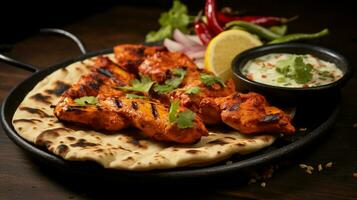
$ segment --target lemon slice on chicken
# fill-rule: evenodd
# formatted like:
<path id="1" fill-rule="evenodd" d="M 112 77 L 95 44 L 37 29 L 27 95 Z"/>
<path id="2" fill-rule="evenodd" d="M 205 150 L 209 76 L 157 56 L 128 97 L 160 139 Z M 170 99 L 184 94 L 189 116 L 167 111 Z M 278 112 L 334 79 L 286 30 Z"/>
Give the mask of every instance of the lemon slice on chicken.
<path id="1" fill-rule="evenodd" d="M 221 33 L 212 39 L 208 45 L 205 55 L 205 68 L 225 80 L 232 78 L 231 63 L 235 56 L 248 49 L 262 45 L 262 43 L 256 36 L 249 33 L 245 31 L 239 30 L 229 30 Z"/>

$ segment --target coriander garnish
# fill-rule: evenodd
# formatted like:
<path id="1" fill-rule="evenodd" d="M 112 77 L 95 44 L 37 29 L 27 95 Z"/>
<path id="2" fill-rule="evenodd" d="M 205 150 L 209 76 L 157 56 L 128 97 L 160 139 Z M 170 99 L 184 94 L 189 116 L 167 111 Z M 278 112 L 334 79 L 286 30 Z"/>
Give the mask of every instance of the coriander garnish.
<path id="1" fill-rule="evenodd" d="M 200 76 L 200 80 L 201 80 L 204 85 L 205 83 L 205 85 L 210 87 L 211 86 L 215 83 L 219 83 L 220 84 L 224 87 L 226 87 L 225 83 L 224 82 L 220 77 L 204 73 L 201 73 Z"/>
<path id="2" fill-rule="evenodd" d="M 178 101 L 172 101 L 170 106 L 169 115 L 169 119 L 170 123 L 175 124 L 177 124 L 177 127 L 181 129 L 190 128 L 192 128 L 194 124 L 194 120 L 196 116 L 196 114 L 190 110 L 188 109 L 182 112 L 180 112 L 177 110 L 181 107 L 180 106 Z"/>
<path id="3" fill-rule="evenodd" d="M 185 93 L 188 94 L 196 94 L 200 92 L 200 88 L 197 86 L 193 86 L 195 87 L 191 87 L 187 89 L 186 89 Z"/>
<path id="4" fill-rule="evenodd" d="M 166 93 L 171 91 L 177 88 L 182 82 L 186 74 L 186 70 L 185 70 L 181 68 L 179 68 L 171 70 L 172 77 L 169 79 L 167 79 L 163 85 L 157 84 L 155 84 L 154 89 L 154 91 L 160 94 Z"/>
<path id="5" fill-rule="evenodd" d="M 140 80 L 136 79 L 131 81 L 130 84 L 132 86 L 128 86 L 118 87 L 118 89 L 120 89 L 129 91 L 140 92 L 145 92 L 145 93 L 149 92 L 150 89 L 154 83 L 149 77 L 140 75 L 141 79 Z"/>
<path id="6" fill-rule="evenodd" d="M 149 97 L 134 94 L 126 94 L 126 98 L 133 99 L 145 99 Z"/>
<path id="7" fill-rule="evenodd" d="M 94 96 L 85 96 L 78 98 L 74 99 L 75 103 L 79 106 L 95 105 L 99 102 L 98 101 L 96 97 Z"/>
<path id="8" fill-rule="evenodd" d="M 276 63 L 276 71 L 281 74 L 285 77 L 294 79 L 296 83 L 303 84 L 308 83 L 312 78 L 312 74 L 311 72 L 313 68 L 311 64 L 305 63 L 304 64 L 303 57 L 301 56 L 289 56 L 287 59 L 281 60 Z"/>

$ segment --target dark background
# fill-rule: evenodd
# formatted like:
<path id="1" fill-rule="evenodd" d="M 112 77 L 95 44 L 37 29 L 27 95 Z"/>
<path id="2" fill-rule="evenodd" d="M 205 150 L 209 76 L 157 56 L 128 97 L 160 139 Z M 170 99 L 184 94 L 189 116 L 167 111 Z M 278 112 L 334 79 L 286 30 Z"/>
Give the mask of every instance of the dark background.
<path id="1" fill-rule="evenodd" d="M 144 7 L 150 9 L 154 8 L 159 9 L 166 10 L 171 7 L 172 1 L 168 0 L 152 0 L 148 1 L 122 0 L 112 1 L 108 0 L 96 1 L 76 1 L 59 0 L 55 1 L 42 1 L 44 2 L 28 1 L 24 2 L 18 1 L 13 1 L 2 4 L 0 10 L 1 27 L 0 36 L 0 45 L 10 44 L 27 37 L 37 32 L 40 27 L 60 27 L 91 16 L 109 9 L 115 6 L 131 6 Z M 258 15 L 274 15 L 290 17 L 297 15 L 301 16 L 299 21 L 304 21 L 305 14 L 309 16 L 316 14 L 317 17 L 320 12 L 331 12 L 331 17 L 320 22 L 322 27 L 315 27 L 313 31 L 319 30 L 332 20 L 334 20 L 333 16 L 339 14 L 344 15 L 347 20 L 336 21 L 335 24 L 347 23 L 347 21 L 353 22 L 350 26 L 356 27 L 357 21 L 347 19 L 357 19 L 356 8 L 354 1 L 327 1 L 319 0 L 315 1 L 307 0 L 294 1 L 280 0 L 263 0 L 265 1 L 253 0 L 246 1 L 240 0 L 224 0 L 222 1 L 217 1 L 218 7 L 229 6 L 235 9 L 243 12 L 247 14 Z M 189 8 L 192 15 L 195 15 L 199 10 L 203 8 L 204 4 L 204 0 L 182 0 Z M 333 27 L 331 27 L 332 31 L 337 31 Z M 316 20 L 313 18 L 307 20 Z M 274 9 L 270 9 L 273 5 Z"/>
<path id="2" fill-rule="evenodd" d="M 7 137 L 0 125 L 0 199 L 97 199 L 124 199 L 125 194 L 133 198 L 140 196 L 146 199 L 251 199 L 291 199 L 295 200 L 308 199 L 357 199 L 357 180 L 352 174 L 357 171 L 357 91 L 357 73 L 341 91 L 342 96 L 341 111 L 333 127 L 327 135 L 310 148 L 301 153 L 274 173 L 273 178 L 269 179 L 265 188 L 260 187 L 261 182 L 249 185 L 239 182 L 239 178 L 232 177 L 219 182 L 212 180 L 194 185 L 183 184 L 177 187 L 169 180 L 164 188 L 157 184 L 135 186 L 92 180 L 83 180 L 69 174 L 63 174 L 36 161 L 19 148 Z M 43 69 L 55 63 L 61 62 L 79 54 L 78 48 L 70 41 L 57 36 L 45 36 L 37 34 L 39 28 L 48 27 L 63 28 L 79 36 L 90 51 L 108 48 L 120 43 L 141 43 L 147 32 L 158 28 L 157 20 L 162 12 L 171 7 L 171 0 L 137 1 L 93 1 L 89 0 L 75 3 L 67 1 L 49 1 L 39 4 L 35 1 L 21 2 L 12 0 L 11 4 L 1 1 L 0 10 L 0 45 L 14 47 L 5 54 Z M 348 58 L 353 68 L 357 62 L 356 52 L 357 38 L 357 10 L 351 1 L 309 1 L 235 0 L 218 1 L 219 7 L 230 6 L 247 14 L 272 15 L 289 17 L 299 15 L 299 19 L 289 24 L 289 32 L 315 32 L 328 27 L 331 33 L 329 36 L 309 42 L 328 47 L 340 52 Z M 0 62 L 0 103 L 14 86 L 30 76 L 29 72 L 17 69 Z M 298 163 L 312 164 L 315 168 L 319 162 L 323 164 L 331 161 L 335 163 L 333 167 L 310 175 L 299 168 Z M 182 0 L 187 4 L 192 15 L 203 8 L 204 0 Z"/>

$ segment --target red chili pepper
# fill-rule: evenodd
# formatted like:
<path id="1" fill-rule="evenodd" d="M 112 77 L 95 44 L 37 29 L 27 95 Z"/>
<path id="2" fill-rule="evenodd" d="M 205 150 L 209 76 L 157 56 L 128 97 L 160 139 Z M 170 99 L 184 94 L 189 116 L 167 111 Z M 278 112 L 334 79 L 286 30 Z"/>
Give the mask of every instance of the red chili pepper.
<path id="1" fill-rule="evenodd" d="M 280 25 L 296 19 L 296 17 L 294 17 L 289 19 L 280 17 L 270 16 L 231 16 L 221 12 L 218 13 L 218 18 L 220 23 L 225 24 L 232 21 L 245 21 L 257 24 L 263 26 L 269 26 Z"/>
<path id="2" fill-rule="evenodd" d="M 196 34 L 197 34 L 203 44 L 206 45 L 210 42 L 213 36 L 208 27 L 205 23 L 201 21 L 197 21 L 194 26 Z"/>
<path id="3" fill-rule="evenodd" d="M 223 27 L 220 24 L 217 17 L 217 13 L 216 4 L 215 0 L 206 0 L 205 9 L 205 14 L 207 19 L 207 23 L 209 27 L 213 32 L 216 35 L 224 31 Z"/>

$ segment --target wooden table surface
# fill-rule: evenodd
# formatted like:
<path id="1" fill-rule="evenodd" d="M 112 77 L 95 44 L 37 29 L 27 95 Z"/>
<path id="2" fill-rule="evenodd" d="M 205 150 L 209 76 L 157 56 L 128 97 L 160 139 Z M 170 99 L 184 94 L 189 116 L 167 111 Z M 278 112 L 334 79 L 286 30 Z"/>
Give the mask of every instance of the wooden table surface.
<path id="1" fill-rule="evenodd" d="M 83 179 L 76 177 L 62 174 L 37 162 L 25 153 L 6 137 L 4 131 L 0 127 L 0 199 L 110 199 L 118 199 L 128 195 L 133 198 L 140 196 L 146 198 L 184 199 L 193 198 L 231 199 L 235 198 L 244 199 L 357 199 L 357 178 L 353 177 L 353 173 L 357 171 L 357 80 L 355 74 L 342 91 L 342 108 L 334 128 L 322 139 L 307 151 L 297 157 L 292 158 L 283 168 L 275 171 L 272 178 L 266 182 L 266 187 L 261 187 L 261 181 L 252 185 L 229 179 L 214 183 L 214 180 L 192 185 L 183 184 L 179 185 L 169 182 L 164 185 L 126 185 Z M 60 28 L 68 30 L 79 36 L 91 51 L 110 47 L 119 43 L 141 43 L 147 32 L 157 26 L 157 19 L 162 9 L 149 9 L 129 7 L 116 7 Z M 338 50 L 351 59 L 351 63 L 356 63 L 357 29 L 350 25 L 355 23 L 352 13 L 332 12 L 328 9 L 322 9 L 316 14 L 313 9 L 306 9 L 302 7 L 292 7 L 277 14 L 288 15 L 295 13 L 301 13 L 300 19 L 290 25 L 291 31 L 317 31 L 324 27 L 329 27 L 332 33 L 329 37 L 321 40 L 319 44 Z M 43 68 L 81 53 L 73 43 L 65 39 L 52 36 L 45 36 L 35 35 L 16 44 L 9 55 L 23 61 Z M 10 89 L 30 75 L 30 73 L 15 69 L 5 64 L 0 63 L 0 102 L 9 93 Z M 316 169 L 317 164 L 331 162 L 335 163 L 331 168 L 309 175 L 297 165 L 300 163 L 312 164 Z"/>

